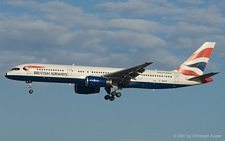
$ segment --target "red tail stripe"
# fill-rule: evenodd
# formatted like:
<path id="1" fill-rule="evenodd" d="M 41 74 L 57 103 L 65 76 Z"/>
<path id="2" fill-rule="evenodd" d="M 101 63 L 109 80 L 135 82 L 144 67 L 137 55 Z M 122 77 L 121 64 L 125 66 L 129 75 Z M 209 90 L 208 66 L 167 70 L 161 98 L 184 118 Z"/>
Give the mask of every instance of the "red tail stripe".
<path id="1" fill-rule="evenodd" d="M 195 53 L 190 56 L 187 61 L 189 61 L 193 60 L 197 58 L 205 57 L 206 58 L 210 58 L 210 56 L 212 52 L 213 48 L 207 48 L 197 53 Z"/>
<path id="2" fill-rule="evenodd" d="M 189 70 L 183 69 L 179 67 L 178 69 L 177 67 L 177 71 L 187 76 L 198 76 L 201 75 L 193 71 Z"/>

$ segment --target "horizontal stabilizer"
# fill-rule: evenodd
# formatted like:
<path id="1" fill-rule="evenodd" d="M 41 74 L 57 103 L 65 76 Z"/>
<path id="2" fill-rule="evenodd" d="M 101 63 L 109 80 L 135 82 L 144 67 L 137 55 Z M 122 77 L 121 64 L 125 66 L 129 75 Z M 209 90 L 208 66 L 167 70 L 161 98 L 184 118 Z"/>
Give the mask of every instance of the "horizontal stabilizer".
<path id="1" fill-rule="evenodd" d="M 203 80 L 210 77 L 219 73 L 220 72 L 212 72 L 210 73 L 209 73 L 198 76 L 188 79 L 189 80 L 194 81 L 198 81 Z"/>

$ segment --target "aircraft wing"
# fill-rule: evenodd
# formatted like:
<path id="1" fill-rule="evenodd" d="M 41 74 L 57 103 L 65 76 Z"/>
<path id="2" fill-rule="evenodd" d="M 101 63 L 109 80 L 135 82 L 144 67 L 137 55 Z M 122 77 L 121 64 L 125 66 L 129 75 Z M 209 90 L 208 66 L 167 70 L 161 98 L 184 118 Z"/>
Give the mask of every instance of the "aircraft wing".
<path id="1" fill-rule="evenodd" d="M 108 74 L 103 75 L 103 77 L 113 79 L 111 80 L 116 80 L 120 83 L 122 83 L 126 85 L 128 85 L 131 79 L 135 79 L 135 77 L 136 77 L 145 71 L 145 67 L 146 67 L 154 62 L 145 62 L 145 63 L 140 65 L 125 69 L 121 70 Z"/>
<path id="2" fill-rule="evenodd" d="M 204 80 L 202 79 L 208 78 L 219 73 L 220 72 L 212 72 L 210 73 L 209 73 L 198 76 L 188 79 L 188 80 L 195 81 Z"/>

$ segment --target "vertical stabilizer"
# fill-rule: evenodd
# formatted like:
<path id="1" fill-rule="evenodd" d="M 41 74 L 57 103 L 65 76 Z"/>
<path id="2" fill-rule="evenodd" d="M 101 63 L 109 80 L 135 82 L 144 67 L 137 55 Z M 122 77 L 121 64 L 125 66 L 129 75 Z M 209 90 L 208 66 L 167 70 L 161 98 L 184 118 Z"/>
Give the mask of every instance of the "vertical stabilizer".
<path id="1" fill-rule="evenodd" d="M 214 42 L 205 42 L 202 46 L 191 55 L 184 63 L 179 66 L 176 70 L 186 76 L 197 76 L 202 75 L 206 66 L 208 62 L 212 52 L 216 43 Z"/>

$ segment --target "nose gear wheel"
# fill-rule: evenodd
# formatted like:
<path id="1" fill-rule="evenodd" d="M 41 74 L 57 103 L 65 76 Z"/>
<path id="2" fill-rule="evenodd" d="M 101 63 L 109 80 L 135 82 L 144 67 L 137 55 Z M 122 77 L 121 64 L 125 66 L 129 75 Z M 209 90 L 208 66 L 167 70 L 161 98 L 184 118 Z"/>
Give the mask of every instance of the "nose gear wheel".
<path id="1" fill-rule="evenodd" d="M 30 89 L 29 92 L 31 95 L 33 92 L 32 85 L 32 81 L 27 81 L 28 84 L 29 82 L 28 87 Z"/>

